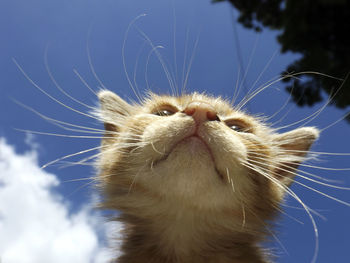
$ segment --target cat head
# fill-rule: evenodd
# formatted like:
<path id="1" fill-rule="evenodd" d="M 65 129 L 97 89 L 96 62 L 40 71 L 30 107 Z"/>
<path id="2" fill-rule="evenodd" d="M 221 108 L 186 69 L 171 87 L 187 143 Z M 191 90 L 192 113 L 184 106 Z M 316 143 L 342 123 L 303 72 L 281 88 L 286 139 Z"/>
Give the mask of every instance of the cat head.
<path id="1" fill-rule="evenodd" d="M 106 207 L 113 208 L 132 214 L 149 216 L 154 213 L 176 213 L 187 208 L 198 211 L 221 211 L 236 216 L 240 221 L 249 214 L 258 214 L 260 219 L 268 219 L 272 217 L 286 194 L 290 191 L 288 187 L 293 181 L 298 166 L 307 156 L 307 151 L 318 136 L 318 129 L 311 127 L 304 127 L 280 134 L 268 126 L 259 118 L 254 117 L 236 109 L 223 99 L 196 93 L 176 97 L 151 94 L 143 101 L 138 104 L 129 104 L 111 91 L 100 91 L 99 96 L 101 107 L 97 115 L 104 123 L 106 131 L 102 143 L 101 157 L 99 161 L 100 179 Z"/>

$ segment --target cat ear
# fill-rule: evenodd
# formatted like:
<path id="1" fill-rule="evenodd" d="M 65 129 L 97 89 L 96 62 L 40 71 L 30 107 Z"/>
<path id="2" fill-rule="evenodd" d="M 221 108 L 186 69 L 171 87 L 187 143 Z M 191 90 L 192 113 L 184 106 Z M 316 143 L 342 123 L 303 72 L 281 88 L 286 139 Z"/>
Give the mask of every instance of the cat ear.
<path id="1" fill-rule="evenodd" d="M 98 94 L 100 105 L 99 118 L 104 122 L 104 126 L 106 131 L 118 131 L 118 127 L 119 127 L 121 122 L 125 117 L 130 115 L 132 111 L 132 105 L 131 105 L 114 93 L 110 91 L 106 90 L 101 90 Z"/>
<path id="2" fill-rule="evenodd" d="M 288 186 L 292 184 L 295 174 L 296 170 L 301 162 L 305 160 L 309 149 L 315 140 L 319 137 L 319 132 L 317 128 L 311 127 L 306 127 L 297 129 L 281 134 L 275 135 L 273 139 L 274 143 L 278 148 L 276 159 L 277 164 L 273 172 L 274 176 L 280 181 L 284 184 Z"/>

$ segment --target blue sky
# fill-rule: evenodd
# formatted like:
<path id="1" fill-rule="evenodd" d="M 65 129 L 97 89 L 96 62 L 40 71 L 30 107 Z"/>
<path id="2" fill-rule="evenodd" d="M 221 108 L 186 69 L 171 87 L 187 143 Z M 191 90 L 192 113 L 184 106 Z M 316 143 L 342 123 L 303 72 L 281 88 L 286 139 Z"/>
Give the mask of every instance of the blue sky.
<path id="1" fill-rule="evenodd" d="M 100 262 L 109 255 L 103 249 L 102 240 L 105 232 L 118 225 L 102 227 L 102 217 L 90 208 L 96 197 L 86 181 L 71 182 L 71 180 L 93 176 L 94 170 L 88 166 L 72 166 L 64 168 L 65 164 L 49 166 L 42 171 L 37 167 L 65 155 L 95 147 L 100 143 L 98 138 L 69 138 L 40 135 L 31 136 L 14 128 L 54 133 L 82 135 L 63 130 L 15 103 L 13 98 L 52 118 L 84 126 L 101 128 L 101 124 L 65 108 L 34 87 L 13 62 L 13 57 L 33 81 L 48 93 L 67 105 L 84 112 L 89 109 L 71 100 L 56 88 L 45 65 L 45 53 L 51 71 L 58 84 L 73 97 L 89 105 L 96 105 L 96 96 L 85 87 L 73 70 L 77 71 L 95 91 L 102 86 L 94 76 L 89 65 L 87 44 L 94 69 L 104 85 L 126 99 L 137 99 L 128 85 L 122 62 L 122 44 L 126 40 L 125 53 L 126 69 L 133 80 L 136 65 L 136 80 L 140 91 L 147 89 L 145 78 L 146 64 L 149 88 L 158 93 L 170 92 L 169 85 L 161 65 L 153 51 L 147 64 L 151 48 L 141 34 L 146 34 L 155 46 L 163 46 L 158 49 L 169 69 L 177 78 L 180 86 L 184 64 L 187 69 L 195 46 L 195 53 L 189 76 L 187 87 L 188 91 L 205 91 L 212 94 L 232 97 L 237 80 L 241 84 L 245 70 L 240 70 L 239 53 L 245 67 L 249 66 L 241 88 L 242 94 L 258 80 L 255 88 L 278 76 L 290 62 L 297 58 L 297 54 L 276 55 L 259 79 L 260 74 L 279 47 L 275 40 L 276 32 L 265 32 L 258 36 L 232 23 L 230 6 L 225 3 L 213 5 L 208 1 L 181 0 L 177 1 L 129 1 L 65 0 L 60 1 L 34 0 L 0 1 L 0 143 L 0 258 L 6 258 L 5 262 L 18 262 L 21 252 L 14 256 L 13 251 L 22 251 L 29 262 L 55 262 L 54 258 L 63 262 Z M 349 259 L 350 237 L 350 209 L 299 185 L 294 185 L 293 190 L 311 207 L 324 216 L 326 220 L 315 216 L 319 231 L 319 252 L 317 262 L 345 262 Z M 284 248 L 277 242 L 270 244 L 279 256 L 277 262 L 310 262 L 314 252 L 315 239 L 312 226 L 306 214 L 296 202 L 288 200 L 285 214 L 278 223 L 277 236 Z M 315 144 L 314 151 L 340 153 L 349 152 L 350 144 L 348 137 L 350 126 L 342 121 L 321 133 L 321 139 Z M 246 109 L 255 114 L 262 113 L 270 117 L 289 99 L 281 83 L 277 83 L 252 100 Z M 289 102 L 284 110 L 271 121 L 283 126 L 306 117 L 323 105 L 319 104 L 312 108 L 301 109 Z M 308 124 L 322 128 L 338 120 L 344 113 L 329 106 L 314 120 Z M 348 168 L 350 156 L 321 155 L 318 162 L 311 163 L 318 166 Z M 343 181 L 342 186 L 350 186 L 349 171 L 305 170 L 325 178 Z M 318 186 L 299 178 L 299 181 L 345 201 L 350 201 L 350 192 Z M 131 28 L 127 40 L 124 35 L 131 22 L 140 14 L 148 14 L 138 19 Z M 66 252 L 66 258 L 58 258 L 55 251 L 57 247 Z M 239 41 L 239 49 L 234 34 L 235 27 Z M 78 157 L 66 161 L 78 161 Z M 31 178 L 29 184 L 25 178 Z M 72 244 L 63 241 L 71 240 Z"/>

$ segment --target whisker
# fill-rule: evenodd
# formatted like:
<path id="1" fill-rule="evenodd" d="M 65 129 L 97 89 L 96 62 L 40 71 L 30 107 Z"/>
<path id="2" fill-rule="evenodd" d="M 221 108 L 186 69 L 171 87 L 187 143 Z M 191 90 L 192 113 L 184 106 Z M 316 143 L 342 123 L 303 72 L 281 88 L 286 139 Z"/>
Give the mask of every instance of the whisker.
<path id="1" fill-rule="evenodd" d="M 349 76 L 349 72 L 346 76 L 346 77 L 342 82 L 340 86 L 334 93 L 333 95 L 331 91 L 329 98 L 330 96 L 329 101 L 327 105 L 331 103 L 336 96 L 340 90 L 342 90 L 343 87 L 345 83 Z M 321 130 L 322 131 L 329 127 L 333 126 L 335 124 L 339 121 L 343 119 L 342 117 L 341 119 L 335 122 L 334 123 L 329 125 Z M 304 126 L 308 123 L 310 122 L 317 117 L 317 115 L 311 119 L 307 122 L 302 125 Z"/>
<path id="2" fill-rule="evenodd" d="M 91 31 L 89 29 L 86 45 L 86 50 L 88 61 L 89 66 L 92 73 L 94 77 L 102 88 L 104 89 L 108 89 L 106 87 L 96 72 L 94 67 L 93 64 L 90 51 L 89 43 L 90 35 Z"/>
<path id="3" fill-rule="evenodd" d="M 229 174 L 229 170 L 230 169 L 226 168 L 226 174 L 228 182 L 231 184 L 233 192 L 235 192 L 235 189 L 234 184 L 232 179 L 231 181 L 230 172 Z"/>
<path id="4" fill-rule="evenodd" d="M 331 196 L 316 189 L 306 185 L 298 181 L 294 181 L 294 183 L 298 184 L 317 193 L 342 204 L 347 205 L 345 206 L 350 206 L 350 203 L 339 199 L 335 197 Z M 324 182 L 319 182 L 310 178 L 304 177 L 301 176 L 297 174 L 297 176 L 298 176 L 311 181 L 313 182 L 317 182 L 319 184 L 326 186 L 343 190 L 350 190 L 350 188 L 344 188 L 327 184 L 323 183 Z M 279 169 L 286 172 L 290 172 L 290 171 L 279 167 Z M 277 173 L 273 172 L 271 173 L 277 176 L 281 176 Z M 255 163 L 262 164 L 264 163 L 257 162 Z M 255 162 L 256 161 L 250 160 L 251 162 Z M 260 169 L 264 170 L 265 169 L 260 167 Z M 266 170 L 269 172 L 271 172 L 272 171 Z M 284 177 L 288 179 L 290 178 L 286 177 Z M 290 180 L 292 180 L 291 178 Z"/>
<path id="5" fill-rule="evenodd" d="M 187 28 L 186 33 L 185 41 L 184 46 L 184 54 L 183 58 L 182 73 L 181 81 L 182 85 L 181 90 L 181 94 L 185 94 L 186 92 L 186 91 L 184 87 L 185 77 L 186 66 L 187 58 L 188 49 L 189 33 L 189 28 Z"/>
<path id="6" fill-rule="evenodd" d="M 58 137 L 75 138 L 92 139 L 101 139 L 105 137 L 101 136 L 91 136 L 79 135 L 61 134 L 55 133 L 43 132 L 31 130 L 22 129 L 14 128 L 15 130 L 23 132 L 27 132 L 35 134 L 44 135 L 54 136 Z M 114 137 L 109 137 L 112 138 Z"/>
<path id="7" fill-rule="evenodd" d="M 17 67 L 28 81 L 36 88 L 48 97 L 65 108 L 66 108 L 81 115 L 94 119 L 96 119 L 97 118 L 93 116 L 82 112 L 71 107 L 63 103 L 54 97 L 44 90 L 37 84 L 32 80 L 24 70 L 13 57 L 13 61 Z"/>
<path id="8" fill-rule="evenodd" d="M 252 170 L 255 171 L 268 179 L 272 182 L 278 187 L 285 191 L 297 201 L 304 208 L 310 219 L 311 223 L 313 227 L 315 239 L 315 248 L 313 257 L 311 261 L 312 263 L 316 262 L 317 257 L 319 248 L 319 239 L 318 229 L 315 221 L 311 213 L 311 209 L 295 194 L 296 193 L 286 186 L 281 184 L 278 180 L 267 173 L 265 173 L 258 169 L 254 166 L 248 163 L 242 163 L 243 165 Z"/>
<path id="9" fill-rule="evenodd" d="M 133 81 L 135 89 L 139 91 L 138 85 L 137 82 L 137 73 L 139 61 L 141 54 L 145 47 L 145 41 L 140 48 L 137 54 L 137 56 L 134 66 Z M 141 95 L 140 96 L 141 98 Z"/>
<path id="10" fill-rule="evenodd" d="M 238 92 L 237 96 L 238 96 L 240 92 L 242 87 L 245 89 L 247 89 L 246 80 L 247 75 L 249 71 L 250 65 L 251 67 L 252 60 L 254 56 L 256 50 L 259 37 L 259 34 L 257 34 L 255 39 L 253 48 L 249 57 L 248 63 L 246 68 L 245 68 L 243 77 L 242 78 L 240 86 L 238 88 Z M 247 94 L 250 92 L 248 91 L 245 93 Z"/>
<path id="11" fill-rule="evenodd" d="M 322 132 L 330 128 L 335 125 L 341 121 L 345 120 L 350 114 L 350 113 L 348 113 L 341 118 L 325 127 L 321 129 L 320 128 L 320 132 Z"/>
<path id="12" fill-rule="evenodd" d="M 320 209 L 316 209 L 318 210 L 317 212 L 315 209 L 313 209 L 309 211 L 311 212 L 318 217 L 325 221 L 327 220 L 327 218 L 318 212 Z M 280 204 L 285 207 L 297 210 L 301 210 L 304 211 L 304 208 L 298 207 L 287 205 L 284 203 Z M 300 223 L 304 225 L 304 224 L 301 220 Z M 286 214 L 287 216 L 289 215 L 287 214 Z M 322 211 L 323 211 L 325 210 L 321 210 Z"/>
<path id="13" fill-rule="evenodd" d="M 52 82 L 58 90 L 70 99 L 79 104 L 88 108 L 93 109 L 95 108 L 82 102 L 73 97 L 69 94 L 59 85 L 57 81 L 54 77 L 49 66 L 48 59 L 48 45 L 45 50 L 44 61 L 45 67 L 48 74 Z"/>
<path id="14" fill-rule="evenodd" d="M 249 209 L 249 212 L 253 214 L 262 224 L 264 227 L 270 234 L 279 245 L 286 254 L 289 254 L 286 248 L 281 241 L 274 233 L 274 232 L 270 230 L 269 226 L 251 209 Z M 286 215 L 292 219 L 294 219 L 294 218 L 289 216 L 289 215 L 285 213 L 280 209 L 277 207 L 278 210 L 282 212 Z M 297 222 L 301 222 L 299 221 L 295 219 Z"/>
<path id="15" fill-rule="evenodd" d="M 88 133 L 98 133 L 107 132 L 101 129 L 94 128 L 78 125 L 62 121 L 49 117 L 39 112 L 33 108 L 18 101 L 14 99 L 13 99 L 15 103 L 30 111 L 31 111 L 43 119 L 63 129 L 73 131 Z M 80 130 L 68 128 L 64 126 L 64 125 L 72 127 L 80 128 Z"/>
<path id="16" fill-rule="evenodd" d="M 277 208 L 280 213 L 289 218 L 297 223 L 301 225 L 305 225 L 305 223 L 303 221 L 299 220 L 295 217 L 292 216 L 284 211 L 283 209 Z M 283 203 L 282 202 L 281 206 L 288 207 L 290 208 L 290 206 L 288 206 Z M 293 207 L 293 208 L 303 210 L 304 212 L 304 209 L 299 207 Z"/>
<path id="17" fill-rule="evenodd" d="M 260 93 L 274 84 L 281 81 L 282 80 L 289 78 L 307 74 L 321 75 L 320 76 L 326 77 L 337 80 L 343 81 L 343 79 L 338 78 L 322 73 L 311 71 L 305 71 L 303 72 L 294 73 L 290 74 L 287 74 L 273 81 L 269 81 L 269 82 L 261 86 L 256 90 L 247 96 L 247 98 L 241 101 L 238 105 L 238 109 L 240 109 L 252 99 Z"/>
<path id="18" fill-rule="evenodd" d="M 183 84 L 183 91 L 186 91 L 188 81 L 190 72 L 192 67 L 193 62 L 196 54 L 199 41 L 200 36 L 198 32 L 198 34 L 196 40 L 194 44 L 194 46 L 192 50 L 192 53 L 190 57 L 189 63 L 187 67 L 185 78 Z"/>
<path id="19" fill-rule="evenodd" d="M 291 101 L 292 97 L 291 92 L 288 97 L 285 101 L 283 105 L 276 111 L 270 116 L 268 118 L 267 117 L 265 121 L 268 121 L 274 118 L 275 117 L 284 110 L 290 101 Z M 283 118 L 284 120 L 288 114 L 289 114 L 295 105 L 294 104 L 292 108 L 291 106 L 290 108 L 278 121 L 274 122 L 271 126 L 273 127 L 277 125 L 278 123 L 282 122 Z M 294 87 L 294 85 L 292 89 L 293 91 Z"/>
<path id="20" fill-rule="evenodd" d="M 313 113 L 306 117 L 302 119 L 292 123 L 278 128 L 278 130 L 287 128 L 303 122 L 305 122 L 303 124 L 298 127 L 303 127 L 318 117 L 324 110 L 333 100 L 334 98 L 341 89 L 345 82 L 343 82 L 339 88 L 335 93 L 330 95 L 326 102 L 325 102 L 323 106 Z M 320 130 L 320 132 L 321 132 L 326 129 L 327 129 L 345 118 L 346 118 L 346 116 L 338 120 L 334 123 Z"/>
<path id="21" fill-rule="evenodd" d="M 73 69 L 73 71 L 75 74 L 79 79 L 85 86 L 89 90 L 97 97 L 98 97 L 98 95 L 96 91 L 92 89 L 86 81 L 76 69 Z"/>
<path id="22" fill-rule="evenodd" d="M 136 21 L 142 17 L 146 16 L 146 14 L 140 14 L 130 22 L 124 35 L 124 38 L 122 48 L 122 59 L 124 72 L 127 79 L 128 83 L 134 94 L 139 101 L 142 101 L 141 96 L 138 92 L 133 85 L 128 72 L 127 70 L 125 56 L 125 52 L 126 42 L 128 38 L 129 32 L 131 28 L 135 23 Z"/>
<path id="23" fill-rule="evenodd" d="M 158 151 L 155 147 L 153 142 L 150 142 L 151 145 L 154 151 L 161 155 L 164 155 L 166 153 Z"/>
<path id="24" fill-rule="evenodd" d="M 291 174 L 306 180 L 325 186 L 341 190 L 350 190 L 350 188 L 346 187 L 343 187 L 330 184 L 319 181 L 302 175 L 292 171 L 288 170 L 288 168 L 292 168 L 288 165 L 286 165 L 282 163 L 278 163 L 278 169 L 282 171 L 287 172 Z M 308 172 L 300 170 L 299 172 L 303 173 L 310 176 L 315 177 L 319 179 L 324 179 L 320 177 Z M 249 160 L 249 161 L 257 164 L 264 165 L 265 163 L 254 160 Z M 285 167 L 287 169 L 285 169 L 281 167 Z M 276 173 L 274 173 L 274 174 L 280 176 Z M 264 160 L 263 157 L 262 160 Z"/>
<path id="25" fill-rule="evenodd" d="M 283 149 L 283 152 L 298 153 L 309 153 L 318 155 L 322 155 L 337 156 L 350 156 L 350 153 L 341 153 L 325 152 L 309 151 L 297 150 L 293 150 Z"/>
<path id="26" fill-rule="evenodd" d="M 157 46 L 156 46 L 149 51 L 146 62 L 145 71 L 145 78 L 146 86 L 148 90 L 151 90 L 149 84 L 148 76 L 148 72 L 149 62 L 152 55 L 155 51 L 157 49 L 165 48 L 163 46 L 159 45 Z"/>
<path id="27" fill-rule="evenodd" d="M 146 164 L 142 166 L 134 176 L 134 177 L 131 183 L 128 191 L 128 196 L 131 192 L 132 188 L 134 184 L 136 184 L 137 177 L 138 177 L 142 170 L 146 167 L 148 162 L 146 162 Z"/>
<path id="28" fill-rule="evenodd" d="M 234 105 L 236 101 L 238 98 L 238 88 L 240 81 L 241 66 L 239 64 L 238 66 L 237 76 L 236 80 L 233 96 L 231 102 L 232 107 L 234 107 Z"/>
<path id="29" fill-rule="evenodd" d="M 64 156 L 56 159 L 45 164 L 41 166 L 41 169 L 44 169 L 49 166 L 62 160 L 69 158 L 89 152 L 106 147 L 104 146 L 98 146 L 96 147 L 90 148 L 86 150 L 84 150 L 70 154 Z"/>
<path id="30" fill-rule="evenodd" d="M 138 31 L 144 38 L 150 46 L 155 52 L 156 56 L 162 67 L 163 71 L 164 72 L 166 76 L 171 90 L 174 95 L 176 94 L 176 84 L 175 84 L 171 74 L 168 69 L 168 68 L 165 63 L 163 58 L 156 48 L 155 50 L 155 46 L 149 37 L 141 30 L 137 27 L 136 27 Z"/>
<path id="31" fill-rule="evenodd" d="M 62 181 L 62 183 L 79 182 L 82 181 L 86 181 L 97 180 L 96 177 L 86 177 L 84 178 L 80 178 L 76 179 L 66 180 Z"/>
<path id="32" fill-rule="evenodd" d="M 295 162 L 291 161 L 272 161 L 272 163 L 279 164 L 282 162 L 286 163 L 287 164 L 293 165 L 306 167 L 320 170 L 337 171 L 350 171 L 350 168 L 341 168 L 325 167 L 321 166 L 311 165 L 304 163 Z M 248 152 L 258 159 L 262 160 L 266 160 L 266 155 L 258 153 L 255 149 L 254 151 L 248 151 Z M 313 175 L 314 176 L 319 178 L 320 179 L 324 179 L 324 178 Z M 345 154 L 346 156 L 350 155 L 350 154 Z M 295 153 L 293 150 L 292 153 Z M 316 154 L 319 152 L 315 152 Z M 308 157 L 303 157 L 306 158 Z M 282 152 L 284 152 L 283 150 Z"/>
<path id="33" fill-rule="evenodd" d="M 175 75 L 176 91 L 176 96 L 179 96 L 178 81 L 178 73 L 177 56 L 176 37 L 176 29 L 177 31 L 176 25 L 177 25 L 175 8 L 173 0 L 172 2 L 173 18 L 173 57 L 174 61 Z"/>
<path id="34" fill-rule="evenodd" d="M 69 198 L 73 195 L 75 194 L 84 188 L 85 188 L 95 183 L 97 180 L 93 180 L 91 181 L 86 183 L 82 185 L 67 195 L 67 198 Z"/>
<path id="35" fill-rule="evenodd" d="M 274 52 L 263 69 L 260 73 L 255 81 L 252 85 L 250 89 L 248 90 L 247 94 L 251 93 L 252 91 L 255 87 L 258 82 L 269 67 L 277 54 L 278 54 L 278 50 L 275 50 Z"/>
<path id="36" fill-rule="evenodd" d="M 74 166 L 84 166 L 95 167 L 96 165 L 96 163 L 94 162 L 89 162 L 91 163 L 85 162 L 84 163 L 78 162 L 62 161 L 60 163 L 60 168 L 66 168 Z"/>

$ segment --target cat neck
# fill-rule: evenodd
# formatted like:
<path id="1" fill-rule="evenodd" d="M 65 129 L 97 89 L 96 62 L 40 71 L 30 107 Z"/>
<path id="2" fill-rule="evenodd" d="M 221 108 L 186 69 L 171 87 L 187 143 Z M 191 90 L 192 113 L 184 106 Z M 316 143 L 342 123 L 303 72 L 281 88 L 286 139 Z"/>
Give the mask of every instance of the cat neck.
<path id="1" fill-rule="evenodd" d="M 154 221 L 143 220 L 133 217 L 124 216 L 123 221 L 126 220 L 133 223 L 127 223 L 125 231 L 126 233 L 123 244 L 123 250 L 124 254 L 119 258 L 118 262 L 123 263 L 145 262 L 152 263 L 195 263 L 199 262 L 214 263 L 267 263 L 263 254 L 257 243 L 255 236 L 241 231 L 237 232 L 212 225 L 205 218 L 201 218 L 200 214 L 196 216 L 179 214 L 164 216 Z"/>

